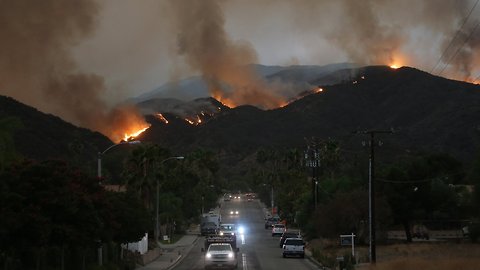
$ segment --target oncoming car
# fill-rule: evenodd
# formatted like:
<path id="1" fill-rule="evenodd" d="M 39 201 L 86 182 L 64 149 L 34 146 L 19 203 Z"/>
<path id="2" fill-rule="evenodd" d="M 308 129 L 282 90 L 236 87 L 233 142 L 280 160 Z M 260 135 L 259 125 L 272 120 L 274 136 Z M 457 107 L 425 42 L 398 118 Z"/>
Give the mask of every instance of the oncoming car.
<path id="1" fill-rule="evenodd" d="M 235 224 L 230 224 L 224 223 L 219 226 L 218 234 L 221 236 L 235 236 L 236 234 L 236 228 Z"/>
<path id="2" fill-rule="evenodd" d="M 236 253 L 239 250 L 234 250 L 229 243 L 211 243 L 206 251 L 204 263 L 206 269 L 214 269 L 218 268 L 225 269 L 223 268 L 232 269 L 237 269 L 238 263 Z"/>

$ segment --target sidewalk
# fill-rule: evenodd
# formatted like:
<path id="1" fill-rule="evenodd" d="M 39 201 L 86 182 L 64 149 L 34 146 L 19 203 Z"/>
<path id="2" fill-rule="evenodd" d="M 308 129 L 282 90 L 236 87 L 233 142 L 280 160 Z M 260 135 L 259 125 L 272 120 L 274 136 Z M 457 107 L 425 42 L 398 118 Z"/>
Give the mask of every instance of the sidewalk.
<path id="1" fill-rule="evenodd" d="M 137 268 L 135 269 L 142 270 L 159 270 L 170 269 L 183 259 L 190 251 L 192 249 L 198 238 L 198 236 L 194 231 L 189 232 L 176 242 L 171 244 L 164 244 L 158 243 L 161 249 L 161 255 L 156 259 L 150 263 L 145 266 Z"/>

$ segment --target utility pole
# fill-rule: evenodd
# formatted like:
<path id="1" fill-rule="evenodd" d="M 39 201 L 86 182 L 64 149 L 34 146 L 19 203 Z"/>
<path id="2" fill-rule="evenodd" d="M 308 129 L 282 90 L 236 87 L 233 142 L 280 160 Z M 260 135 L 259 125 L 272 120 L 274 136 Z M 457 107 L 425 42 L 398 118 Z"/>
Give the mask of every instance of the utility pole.
<path id="1" fill-rule="evenodd" d="M 375 264 L 376 262 L 376 250 L 375 215 L 375 180 L 375 170 L 374 166 L 375 142 L 374 143 L 375 134 L 383 134 L 387 133 L 389 134 L 393 133 L 393 130 L 368 130 L 364 131 L 357 131 L 354 133 L 361 134 L 370 134 L 370 147 L 369 170 L 369 239 L 369 247 L 370 263 Z"/>
<path id="2" fill-rule="evenodd" d="M 318 141 L 316 138 L 312 138 L 312 140 L 308 142 L 307 149 L 306 151 L 305 149 L 305 161 L 306 167 L 308 167 L 312 168 L 312 197 L 314 200 L 314 209 L 317 209 L 317 205 L 318 197 L 317 199 L 318 187 L 318 172 L 320 165 L 320 153 L 318 149 L 318 145 L 319 145 Z"/>

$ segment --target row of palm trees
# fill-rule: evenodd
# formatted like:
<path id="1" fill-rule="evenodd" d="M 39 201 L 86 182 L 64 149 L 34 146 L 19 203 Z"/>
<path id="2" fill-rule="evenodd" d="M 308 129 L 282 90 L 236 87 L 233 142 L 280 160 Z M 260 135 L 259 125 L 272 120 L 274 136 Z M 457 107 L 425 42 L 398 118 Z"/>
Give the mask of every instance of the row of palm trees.
<path id="1" fill-rule="evenodd" d="M 223 186 L 216 174 L 219 168 L 215 154 L 209 151 L 199 149 L 188 154 L 181 160 L 172 159 L 171 151 L 156 144 L 147 143 L 135 148 L 125 162 L 122 177 L 127 189 L 135 193 L 143 202 L 145 207 L 155 216 L 159 213 L 159 221 L 164 234 L 176 224 L 182 223 L 188 225 L 187 222 L 199 217 L 201 210 L 200 205 L 213 206 Z"/>

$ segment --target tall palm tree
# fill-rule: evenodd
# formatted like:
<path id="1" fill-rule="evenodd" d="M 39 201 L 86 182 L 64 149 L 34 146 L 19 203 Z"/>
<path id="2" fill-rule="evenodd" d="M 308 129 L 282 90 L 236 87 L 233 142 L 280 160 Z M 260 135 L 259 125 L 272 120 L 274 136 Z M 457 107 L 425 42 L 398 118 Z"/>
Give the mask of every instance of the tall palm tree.
<path id="1" fill-rule="evenodd" d="M 160 147 L 157 145 L 146 144 L 133 150 L 131 155 L 127 162 L 124 174 L 127 188 L 134 190 L 137 194 L 143 200 L 145 205 L 148 209 L 152 210 L 154 205 L 152 197 L 153 191 L 156 189 L 157 181 L 163 180 L 158 178 L 163 174 L 159 173 L 162 161 L 170 156 L 170 152 L 166 149 Z"/>

